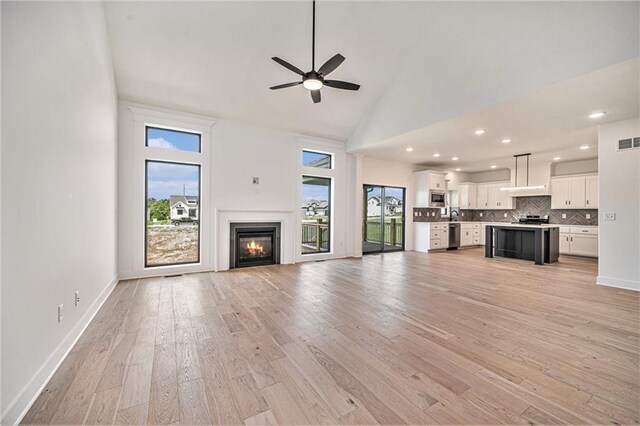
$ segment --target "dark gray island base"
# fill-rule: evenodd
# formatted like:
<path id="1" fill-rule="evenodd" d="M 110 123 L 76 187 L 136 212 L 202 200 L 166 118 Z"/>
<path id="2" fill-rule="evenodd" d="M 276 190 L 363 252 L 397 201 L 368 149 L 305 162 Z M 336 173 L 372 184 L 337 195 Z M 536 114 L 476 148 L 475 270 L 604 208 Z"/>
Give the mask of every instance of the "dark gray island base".
<path id="1" fill-rule="evenodd" d="M 559 254 L 559 226 L 551 225 L 530 225 L 508 224 L 500 225 L 494 224 L 492 225 L 486 225 L 486 234 L 485 257 L 492 257 L 497 256 L 527 260 L 532 260 L 538 265 L 549 263 L 557 262 Z"/>

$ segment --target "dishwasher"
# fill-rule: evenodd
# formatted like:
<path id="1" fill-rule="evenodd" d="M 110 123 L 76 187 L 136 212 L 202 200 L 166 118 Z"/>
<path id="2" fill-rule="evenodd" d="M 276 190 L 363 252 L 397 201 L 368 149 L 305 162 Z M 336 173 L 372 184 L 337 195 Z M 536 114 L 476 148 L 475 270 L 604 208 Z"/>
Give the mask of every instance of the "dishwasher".
<path id="1" fill-rule="evenodd" d="M 460 245 L 460 240 L 461 228 L 460 223 L 449 223 L 449 233 L 448 250 L 456 249 L 457 250 Z"/>

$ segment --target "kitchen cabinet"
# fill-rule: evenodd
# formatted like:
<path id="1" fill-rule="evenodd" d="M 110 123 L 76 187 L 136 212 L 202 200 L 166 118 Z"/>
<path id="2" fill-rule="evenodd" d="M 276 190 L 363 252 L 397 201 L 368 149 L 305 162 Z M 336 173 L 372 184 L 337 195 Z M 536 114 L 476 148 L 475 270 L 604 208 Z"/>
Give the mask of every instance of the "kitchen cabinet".
<path id="1" fill-rule="evenodd" d="M 496 210 L 501 209 L 512 209 L 513 207 L 512 197 L 508 191 L 502 191 L 501 188 L 509 186 L 509 182 L 493 182 L 489 183 L 477 184 L 477 199 L 478 209 L 492 209 Z"/>
<path id="2" fill-rule="evenodd" d="M 449 232 L 449 224 L 446 222 L 414 222 L 414 239 L 415 251 L 426 252 L 448 248 Z"/>
<path id="3" fill-rule="evenodd" d="M 489 184 L 478 184 L 477 187 L 477 209 L 487 209 L 489 204 L 488 194 L 489 194 L 488 187 L 489 189 Z"/>
<path id="4" fill-rule="evenodd" d="M 461 223 L 460 247 L 476 245 L 482 244 L 481 243 L 480 231 L 482 227 L 480 223 Z"/>
<path id="5" fill-rule="evenodd" d="M 586 179 L 586 208 L 598 209 L 598 199 L 599 195 L 598 188 L 598 175 L 594 176 L 588 176 Z"/>
<path id="6" fill-rule="evenodd" d="M 560 229 L 560 254 L 593 257 L 598 257 L 598 227 L 562 226 Z"/>
<path id="7" fill-rule="evenodd" d="M 446 178 L 445 180 L 446 173 L 442 172 L 426 170 L 428 171 L 424 171 L 413 173 L 413 178 L 415 191 L 414 206 L 417 207 L 430 207 L 430 191 L 437 191 L 446 192 Z"/>
<path id="8" fill-rule="evenodd" d="M 445 174 L 443 173 L 430 173 L 429 176 L 429 189 L 432 190 L 438 190 L 442 191 L 446 190 L 446 185 Z"/>
<path id="9" fill-rule="evenodd" d="M 551 185 L 551 209 L 573 209 L 598 208 L 598 179 L 597 175 L 588 175 L 586 176 L 574 176 L 553 178 Z"/>
<path id="10" fill-rule="evenodd" d="M 571 237 L 570 248 L 570 252 L 572 255 L 576 255 L 594 257 L 598 257 L 598 237 L 593 235 L 573 235 L 573 233 Z"/>
<path id="11" fill-rule="evenodd" d="M 477 185 L 474 183 L 461 183 L 459 186 L 459 207 L 462 209 L 477 209 Z"/>

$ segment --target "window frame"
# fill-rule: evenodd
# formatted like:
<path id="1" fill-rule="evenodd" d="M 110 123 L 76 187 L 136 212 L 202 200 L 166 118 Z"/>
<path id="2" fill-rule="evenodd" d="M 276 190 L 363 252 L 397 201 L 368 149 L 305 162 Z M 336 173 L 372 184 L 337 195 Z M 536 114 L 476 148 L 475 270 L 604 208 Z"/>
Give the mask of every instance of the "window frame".
<path id="1" fill-rule="evenodd" d="M 331 152 L 321 151 L 323 150 L 309 149 L 304 149 L 303 147 L 302 151 L 301 162 L 301 166 L 304 168 L 322 170 L 334 170 L 335 158 L 335 154 Z M 329 156 L 329 168 L 324 167 L 310 166 L 304 164 L 304 154 L 306 153 L 319 154 Z"/>
<path id="2" fill-rule="evenodd" d="M 192 261 L 186 262 L 166 263 L 150 265 L 148 263 L 148 231 L 147 227 L 148 195 L 148 171 L 149 163 L 160 163 L 169 164 L 190 166 L 198 168 L 198 198 L 201 199 L 202 195 L 202 165 L 195 163 L 189 163 L 161 160 L 157 160 L 145 159 L 145 182 L 144 186 L 145 196 L 144 222 L 145 226 L 144 249 L 144 265 L 145 269 L 173 266 L 192 265 L 200 264 L 202 255 L 201 252 L 202 241 L 201 243 L 202 234 L 201 223 L 198 224 L 198 236 L 197 240 L 198 244 L 197 251 L 197 260 L 193 262 Z M 172 209 L 170 205 L 168 209 Z"/>
<path id="3" fill-rule="evenodd" d="M 329 205 L 328 212 L 325 211 L 328 219 L 327 222 L 328 229 L 327 230 L 328 237 L 327 244 L 327 251 L 310 252 L 306 253 L 302 252 L 302 231 L 299 245 L 300 251 L 300 255 L 306 257 L 316 255 L 324 255 L 332 253 L 332 232 L 333 228 L 332 224 L 333 214 L 333 189 L 334 179 L 331 177 L 306 174 L 302 174 L 301 180 L 302 188 L 304 188 L 304 178 L 312 178 L 325 179 L 329 181 L 328 190 Z M 302 226 L 302 217 L 300 223 L 300 230 Z"/>

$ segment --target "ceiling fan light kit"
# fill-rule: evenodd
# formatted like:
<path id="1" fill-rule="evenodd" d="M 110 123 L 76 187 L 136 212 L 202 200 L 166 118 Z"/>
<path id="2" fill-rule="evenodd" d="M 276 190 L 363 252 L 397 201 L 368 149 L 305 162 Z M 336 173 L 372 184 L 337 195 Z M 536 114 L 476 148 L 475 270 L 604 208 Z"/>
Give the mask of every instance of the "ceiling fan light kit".
<path id="1" fill-rule="evenodd" d="M 323 78 L 336 69 L 346 58 L 340 54 L 336 54 L 326 62 L 316 71 L 315 68 L 315 0 L 313 0 L 313 7 L 312 45 L 312 70 L 306 73 L 284 60 L 278 57 L 272 57 L 272 59 L 279 64 L 302 77 L 301 81 L 283 84 L 270 87 L 271 91 L 300 85 L 309 90 L 314 103 L 319 103 L 321 100 L 320 89 L 324 86 L 345 90 L 357 91 L 361 85 L 337 80 L 326 80 Z"/>

